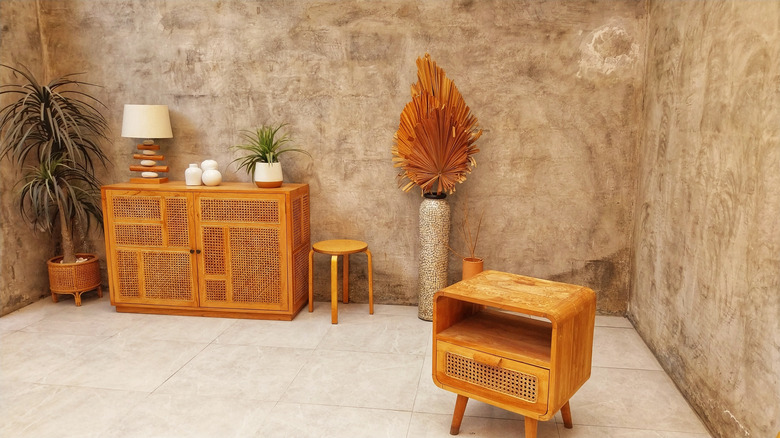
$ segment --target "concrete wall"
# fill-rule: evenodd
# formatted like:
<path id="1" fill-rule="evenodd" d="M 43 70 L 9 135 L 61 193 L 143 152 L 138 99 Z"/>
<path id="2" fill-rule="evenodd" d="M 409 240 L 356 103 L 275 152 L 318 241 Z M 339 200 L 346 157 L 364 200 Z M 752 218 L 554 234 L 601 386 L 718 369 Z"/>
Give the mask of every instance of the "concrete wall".
<path id="1" fill-rule="evenodd" d="M 46 260 L 57 255 L 56 244 L 58 239 L 45 234 L 36 233 L 20 219 L 17 202 L 13 192 L 19 187 L 14 184 L 21 174 L 14 164 L 4 159 L 0 164 L 0 315 L 13 311 L 37 300 L 48 293 L 48 283 L 46 275 Z M 33 72 L 40 77 L 44 76 L 46 68 L 41 41 L 41 28 L 39 24 L 37 6 L 35 2 L 1 2 L 0 7 L 0 64 L 25 65 Z M 0 83 L 21 83 L 12 77 L 10 69 L 0 69 Z M 5 96 L 0 96 L 0 108 L 11 101 Z"/>
<path id="2" fill-rule="evenodd" d="M 698 2 L 652 1 L 649 9 L 648 50 L 645 96 L 645 134 L 641 150 L 640 188 L 637 200 L 634 279 L 629 312 L 637 328 L 675 382 L 717 437 L 775 437 L 780 427 L 780 187 L 780 2 Z"/>
<path id="3" fill-rule="evenodd" d="M 645 3 L 632 1 L 613 2 L 607 7 L 598 2 L 436 1 L 201 1 L 39 1 L 43 47 L 52 74 L 86 71 L 88 80 L 106 86 L 98 95 L 108 107 L 106 114 L 114 131 L 109 153 L 115 166 L 103 175 L 104 183 L 127 181 L 134 140 L 119 137 L 124 103 L 167 104 L 171 110 L 174 139 L 160 140 L 174 179 L 182 179 L 187 164 L 209 158 L 218 160 L 226 180 L 250 181 L 228 164 L 235 156 L 228 147 L 239 142 L 238 132 L 265 123 L 287 122 L 298 145 L 310 151 L 315 159 L 290 155 L 282 158 L 287 181 L 311 184 L 312 240 L 348 237 L 368 241 L 374 256 L 376 302 L 414 304 L 417 299 L 417 217 L 420 195 L 397 190 L 390 150 L 401 110 L 409 98 L 409 85 L 416 81 L 415 59 L 428 51 L 458 86 L 486 132 L 479 143 L 478 167 L 450 199 L 456 225 L 466 205 L 485 214 L 478 250 L 488 268 L 587 284 L 598 291 L 601 312 L 624 313 L 629 289 L 632 219 L 644 52 Z M 352 264 L 355 301 L 366 301 L 364 258 L 356 256 Z M 325 258 L 317 261 L 315 299 L 328 300 L 327 266 Z M 3 23 L 7 11 L 32 2 L 11 0 L 0 3 Z M 459 260 L 451 257 L 450 280 L 459 278 Z M 102 252 L 102 235 L 92 237 L 96 252 Z M 34 263 L 23 266 L 30 275 L 41 274 Z M 0 61 L 12 62 L 11 52 L 2 51 Z M 453 235 L 452 246 L 462 248 L 462 239 Z M 21 38 L 12 44 L 28 47 Z"/>

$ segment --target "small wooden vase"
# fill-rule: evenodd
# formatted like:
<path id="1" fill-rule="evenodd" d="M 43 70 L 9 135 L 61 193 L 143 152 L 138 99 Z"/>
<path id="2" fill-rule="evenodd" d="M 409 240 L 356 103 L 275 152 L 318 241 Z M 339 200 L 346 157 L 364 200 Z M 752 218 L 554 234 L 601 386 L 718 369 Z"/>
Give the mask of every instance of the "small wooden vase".
<path id="1" fill-rule="evenodd" d="M 479 273 L 483 271 L 483 259 L 479 258 L 473 258 L 469 257 L 463 259 L 462 266 L 462 280 L 467 280 Z"/>

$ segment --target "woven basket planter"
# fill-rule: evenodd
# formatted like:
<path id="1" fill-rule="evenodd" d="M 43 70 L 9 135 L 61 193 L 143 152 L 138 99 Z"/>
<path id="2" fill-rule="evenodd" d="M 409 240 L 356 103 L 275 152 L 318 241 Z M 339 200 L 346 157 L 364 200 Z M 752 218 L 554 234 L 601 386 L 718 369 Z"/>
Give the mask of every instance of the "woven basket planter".
<path id="1" fill-rule="evenodd" d="M 57 294 L 70 294 L 74 296 L 76 305 L 81 307 L 81 294 L 85 292 L 97 289 L 99 297 L 102 297 L 102 292 L 99 259 L 94 254 L 76 254 L 77 258 L 87 258 L 87 261 L 79 263 L 59 263 L 64 256 L 57 256 L 47 261 L 49 277 L 49 282 L 53 302 L 58 302 Z"/>

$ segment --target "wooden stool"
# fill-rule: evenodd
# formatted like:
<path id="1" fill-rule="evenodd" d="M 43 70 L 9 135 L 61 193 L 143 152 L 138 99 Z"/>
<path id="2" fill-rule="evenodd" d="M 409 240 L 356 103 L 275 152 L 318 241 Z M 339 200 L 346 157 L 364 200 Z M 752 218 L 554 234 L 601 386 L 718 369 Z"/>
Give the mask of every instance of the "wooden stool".
<path id="1" fill-rule="evenodd" d="M 315 243 L 309 253 L 309 285 L 308 296 L 309 302 L 308 306 L 309 312 L 313 312 L 313 256 L 314 252 L 331 255 L 331 314 L 332 324 L 338 324 L 337 294 L 338 290 L 337 278 L 338 256 L 343 256 L 343 302 L 348 304 L 349 300 L 348 289 L 349 267 L 349 255 L 354 253 L 365 252 L 367 256 L 369 299 L 369 313 L 373 315 L 372 258 L 367 243 L 361 241 L 337 239 L 338 240 L 328 240 Z"/>

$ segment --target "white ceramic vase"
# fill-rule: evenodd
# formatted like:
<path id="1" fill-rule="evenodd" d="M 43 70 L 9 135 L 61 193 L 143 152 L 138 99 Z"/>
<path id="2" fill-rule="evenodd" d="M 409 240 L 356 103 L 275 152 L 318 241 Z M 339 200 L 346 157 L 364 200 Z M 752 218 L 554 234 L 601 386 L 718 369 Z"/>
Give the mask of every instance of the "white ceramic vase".
<path id="1" fill-rule="evenodd" d="M 264 188 L 276 188 L 281 186 L 283 181 L 283 174 L 281 165 L 278 161 L 274 163 L 256 163 L 254 174 L 254 181 L 257 187 Z"/>
<path id="2" fill-rule="evenodd" d="M 203 183 L 207 186 L 216 186 L 220 184 L 222 180 L 222 175 L 218 170 L 214 169 L 209 169 L 204 171 L 202 175 L 202 179 Z"/>
<path id="3" fill-rule="evenodd" d="M 200 186 L 202 182 L 202 176 L 203 172 L 198 166 L 198 164 L 194 163 L 189 165 L 189 167 L 185 171 L 185 184 L 189 186 Z"/>

